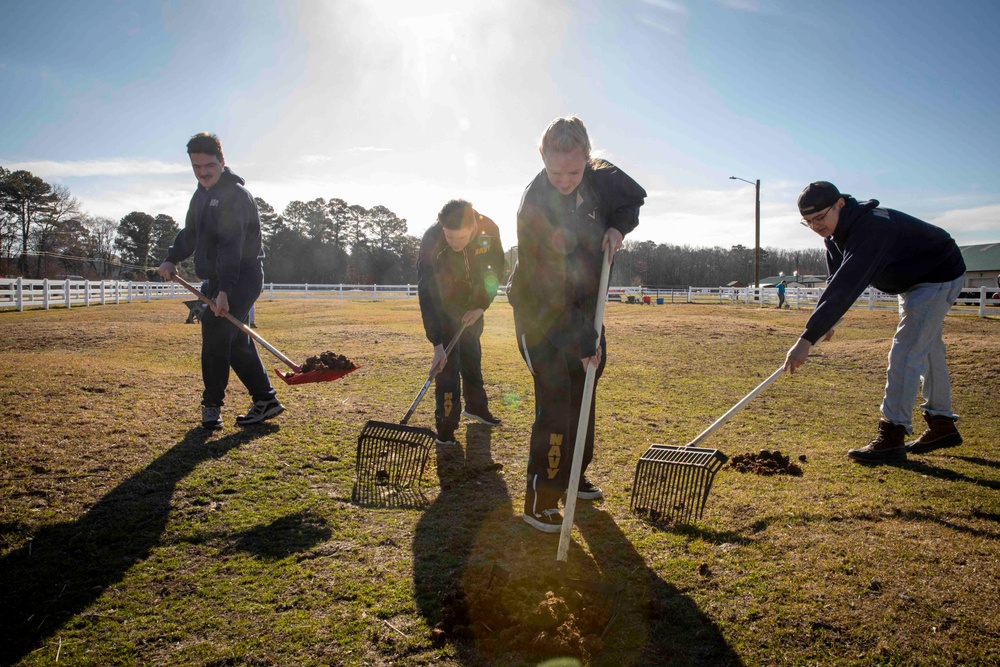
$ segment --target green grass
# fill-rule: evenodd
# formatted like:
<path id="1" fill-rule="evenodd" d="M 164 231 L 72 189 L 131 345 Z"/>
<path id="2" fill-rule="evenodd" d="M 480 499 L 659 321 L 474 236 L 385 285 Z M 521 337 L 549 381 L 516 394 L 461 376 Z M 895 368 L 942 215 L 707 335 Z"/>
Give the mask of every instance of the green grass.
<path id="1" fill-rule="evenodd" d="M 561 654 L 554 644 L 511 641 L 485 606 L 469 606 L 471 636 L 435 643 L 430 630 L 450 613 L 448 591 L 484 592 L 494 564 L 511 573 L 518 586 L 495 589 L 496 598 L 531 607 L 551 589 L 557 537 L 539 534 L 521 522 L 527 444 L 534 407 L 531 379 L 517 352 L 508 304 L 498 303 L 486 313 L 484 376 L 501 428 L 462 427 L 458 451 L 432 451 L 417 504 L 367 507 L 351 503 L 357 436 L 367 420 L 399 421 L 423 382 L 431 356 L 415 301 L 357 302 L 321 299 L 258 303 L 258 332 L 295 360 L 330 348 L 364 366 L 338 382 L 277 388 L 288 412 L 265 426 L 239 430 L 232 420 L 249 403 L 234 377 L 222 432 L 200 433 L 199 328 L 182 324 L 187 311 L 178 301 L 0 314 L 0 392 L 5 412 L 0 435 L 0 664 L 139 665 L 534 665 Z M 819 347 L 801 372 L 780 379 L 705 443 L 730 455 L 767 448 L 806 458 L 802 477 L 766 477 L 721 470 L 700 523 L 672 528 L 650 524 L 628 511 L 636 461 L 652 442 L 684 445 L 778 367 L 809 313 L 739 306 L 608 304 L 609 365 L 597 391 L 597 452 L 588 474 L 606 490 L 606 502 L 580 504 L 568 561 L 572 575 L 625 587 L 601 646 L 581 658 L 592 665 L 1000 665 L 1000 431 L 995 416 L 1000 378 L 1000 320 L 951 315 L 945 323 L 954 398 L 965 445 L 894 466 L 868 467 L 849 462 L 844 453 L 874 435 L 895 313 L 852 310 L 834 340 Z M 427 397 L 410 424 L 432 426 L 433 398 Z M 262 351 L 269 368 L 280 363 Z"/>

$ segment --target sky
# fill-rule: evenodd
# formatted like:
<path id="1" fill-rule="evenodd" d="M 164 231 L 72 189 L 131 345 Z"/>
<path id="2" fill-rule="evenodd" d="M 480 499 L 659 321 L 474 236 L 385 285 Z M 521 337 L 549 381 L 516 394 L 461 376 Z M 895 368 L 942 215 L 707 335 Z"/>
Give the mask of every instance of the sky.
<path id="1" fill-rule="evenodd" d="M 448 199 L 464 198 L 499 225 L 505 248 L 516 244 L 515 215 L 523 189 L 542 168 L 536 142 L 550 120 L 573 114 L 585 121 L 596 151 L 638 181 L 649 194 L 631 239 L 698 247 L 754 246 L 755 181 L 760 180 L 760 246 L 793 249 L 821 247 L 820 238 L 799 224 L 795 198 L 808 182 L 826 179 L 860 200 L 873 199 L 946 228 L 960 244 L 1000 242 L 1000 47 L 1000 3 L 989 0 L 579 0 L 255 0 L 251 1 L 0 0 L 0 167 L 25 170 L 70 189 L 85 213 L 119 219 L 132 211 L 170 215 L 181 225 L 196 183 L 184 147 L 191 134 L 207 130 L 222 138 L 228 167 L 246 179 L 249 190 L 280 212 L 289 201 L 338 198 L 367 207 L 382 204 L 407 221 L 409 233 L 419 237 Z"/>

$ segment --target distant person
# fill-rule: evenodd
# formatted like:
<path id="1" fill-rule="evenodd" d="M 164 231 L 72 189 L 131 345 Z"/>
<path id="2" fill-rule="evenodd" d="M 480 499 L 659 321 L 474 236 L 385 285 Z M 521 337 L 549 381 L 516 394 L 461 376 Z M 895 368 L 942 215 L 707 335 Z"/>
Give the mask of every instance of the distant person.
<path id="1" fill-rule="evenodd" d="M 898 211 L 881 207 L 876 199 L 862 202 L 842 193 L 830 182 L 820 181 L 807 185 L 797 200 L 804 224 L 824 238 L 830 279 L 798 342 L 787 353 L 784 369 L 792 373 L 806 362 L 812 344 L 833 337 L 834 326 L 869 285 L 899 297 L 899 321 L 889 354 L 887 377 L 877 434 L 867 445 L 847 452 L 854 459 L 867 462 L 904 461 L 907 452 L 920 453 L 961 444 L 962 439 L 955 425 L 958 417 L 952 410 L 950 383 L 942 337 L 944 320 L 962 287 L 966 269 L 959 247 L 946 231 Z M 912 431 L 912 409 L 921 384 L 924 401 L 920 406 L 928 427 L 915 442 L 904 443 L 905 436 Z"/>
<path id="2" fill-rule="evenodd" d="M 207 430 L 223 428 L 221 414 L 231 369 L 235 372 L 252 397 L 253 403 L 247 413 L 235 419 L 240 426 L 258 423 L 282 413 L 284 407 L 278 400 L 252 339 L 223 317 L 227 312 L 244 323 L 263 287 L 262 240 L 258 211 L 254 199 L 244 186 L 245 181 L 226 167 L 221 142 L 214 134 L 202 133 L 192 137 L 186 146 L 193 170 L 199 183 L 190 203 L 184 226 L 177 235 L 158 271 L 164 279 L 170 280 L 177 274 L 176 265 L 193 254 L 196 274 L 204 280 L 200 290 L 215 302 L 202 313 L 202 343 L 201 362 L 204 387 L 202 402 L 202 427 Z"/>
<path id="3" fill-rule="evenodd" d="M 780 310 L 785 303 L 786 293 L 786 281 L 782 279 L 777 286 L 778 303 L 777 308 Z"/>
<path id="4" fill-rule="evenodd" d="M 460 421 L 460 415 L 489 426 L 496 426 L 502 422 L 490 412 L 481 366 L 482 354 L 480 338 L 484 328 L 484 312 L 494 301 L 504 267 L 505 258 L 497 225 L 490 219 L 480 214 L 466 200 L 454 199 L 443 206 L 435 223 L 423 234 L 418 263 L 418 296 L 426 336 L 435 349 L 430 371 L 435 374 L 435 416 L 438 445 L 456 445 L 455 433 Z M 445 348 L 463 326 L 467 325 L 454 348 L 446 356 Z"/>
<path id="5" fill-rule="evenodd" d="M 544 167 L 524 190 L 517 218 L 518 262 L 507 298 L 513 306 L 518 345 L 534 381 L 535 417 L 531 432 L 523 520 L 541 532 L 558 533 L 562 527 L 559 500 L 568 487 L 587 369 L 594 365 L 599 379 L 607 362 L 607 348 L 603 328 L 599 337 L 594 328 L 604 248 L 610 246 L 611 256 L 620 248 L 624 237 L 638 225 L 639 209 L 647 195 L 641 186 L 610 162 L 591 157 L 591 143 L 584 123 L 576 117 L 555 118 L 541 137 L 539 148 Z M 593 456 L 596 395 L 591 407 L 579 488 L 571 490 L 582 500 L 603 499 L 603 491 L 584 475 Z"/>

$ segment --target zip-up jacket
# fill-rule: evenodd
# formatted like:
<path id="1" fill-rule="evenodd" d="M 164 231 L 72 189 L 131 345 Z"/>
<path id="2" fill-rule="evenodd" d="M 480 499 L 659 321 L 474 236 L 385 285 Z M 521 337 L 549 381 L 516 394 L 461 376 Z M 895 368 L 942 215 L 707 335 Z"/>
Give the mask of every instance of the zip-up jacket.
<path id="1" fill-rule="evenodd" d="M 477 309 L 487 310 L 496 296 L 505 262 L 498 226 L 490 219 L 475 212 L 477 230 L 463 251 L 455 251 L 447 243 L 441 225 L 435 224 L 426 231 L 422 237 L 418 262 L 418 295 L 425 332 L 428 339 L 435 346 L 443 343 L 442 322 L 446 319 L 459 320 L 466 311 Z"/>
<path id="2" fill-rule="evenodd" d="M 900 294 L 921 283 L 939 283 L 952 281 L 965 274 L 966 268 L 961 252 L 952 237 L 943 229 L 901 212 L 879 206 L 879 200 L 860 202 L 844 194 L 845 205 L 841 210 L 834 234 L 824 240 L 826 248 L 829 283 L 807 323 L 802 337 L 814 344 L 834 326 L 869 285 L 889 294 Z"/>
<path id="3" fill-rule="evenodd" d="M 601 245 L 605 232 L 612 227 L 626 235 L 638 225 L 639 210 L 646 196 L 644 188 L 610 162 L 594 159 L 586 166 L 581 183 L 573 193 L 564 196 L 552 185 L 543 169 L 527 187 L 522 197 L 517 217 L 518 243 L 518 263 L 511 278 L 508 299 L 512 305 L 518 330 L 533 340 L 544 337 L 554 346 L 574 352 L 579 359 L 595 355 L 598 339 L 594 324 L 603 256 Z"/>
<path id="4" fill-rule="evenodd" d="M 232 293 L 244 267 L 252 268 L 251 275 L 259 274 L 264 255 L 258 210 L 252 195 L 244 186 L 245 181 L 225 166 L 218 182 L 208 191 L 199 184 L 191 200 L 184 225 L 167 254 L 166 260 L 176 264 L 194 255 L 195 271 L 199 277 L 219 282 L 219 291 Z"/>

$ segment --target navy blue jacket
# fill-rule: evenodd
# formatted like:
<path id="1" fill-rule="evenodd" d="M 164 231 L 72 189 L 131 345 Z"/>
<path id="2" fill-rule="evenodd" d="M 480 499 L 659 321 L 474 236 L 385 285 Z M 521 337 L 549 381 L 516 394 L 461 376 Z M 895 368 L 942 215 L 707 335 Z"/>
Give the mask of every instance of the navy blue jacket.
<path id="1" fill-rule="evenodd" d="M 919 284 L 949 282 L 964 275 L 966 268 L 961 252 L 953 239 L 945 230 L 896 210 L 880 207 L 877 199 L 860 203 L 849 195 L 843 195 L 845 201 L 834 234 L 825 240 L 828 270 L 830 275 L 828 286 L 806 324 L 802 337 L 814 344 L 834 326 L 869 285 L 889 294 L 900 294 Z"/>
<path id="2" fill-rule="evenodd" d="M 195 271 L 199 277 L 217 282 L 220 290 L 232 294 L 244 268 L 249 269 L 248 275 L 259 279 L 264 256 L 259 216 L 256 203 L 248 190 L 244 187 L 245 181 L 225 166 L 218 182 L 208 191 L 199 184 L 191 200 L 184 225 L 167 254 L 166 260 L 176 264 L 194 255 Z"/>
<path id="3" fill-rule="evenodd" d="M 475 212 L 479 232 L 462 251 L 456 252 L 447 243 L 441 225 L 436 224 L 429 228 L 422 237 L 418 265 L 418 297 L 426 336 L 433 345 L 443 344 L 442 322 L 446 319 L 457 321 L 469 310 L 489 308 L 495 298 L 504 269 L 505 259 L 498 228 L 492 220 Z"/>
<path id="4" fill-rule="evenodd" d="M 512 305 L 518 330 L 534 340 L 543 335 L 553 346 L 566 350 L 580 358 L 594 356 L 598 342 L 594 322 L 603 256 L 601 245 L 605 232 L 613 226 L 625 236 L 638 225 L 639 210 L 646 196 L 644 188 L 610 162 L 594 159 L 587 166 L 580 184 L 571 195 L 562 195 L 550 182 L 544 169 L 533 179 L 524 192 L 517 216 L 518 264 L 511 278 L 508 299 Z"/>

